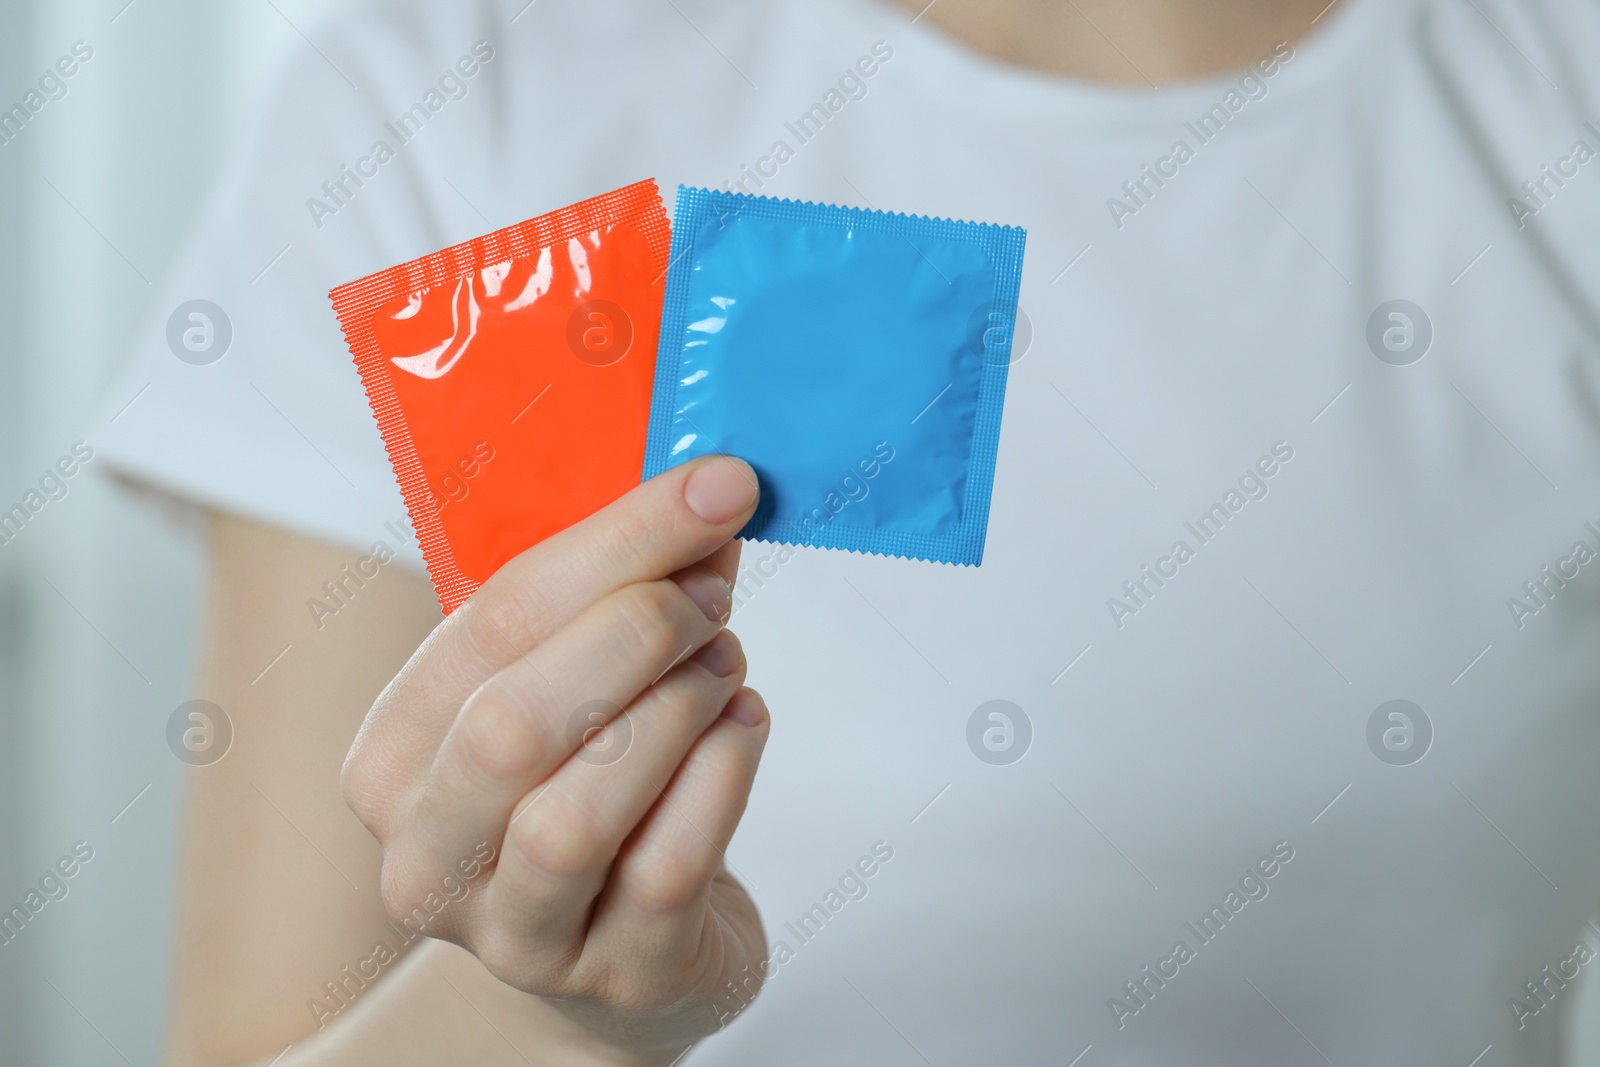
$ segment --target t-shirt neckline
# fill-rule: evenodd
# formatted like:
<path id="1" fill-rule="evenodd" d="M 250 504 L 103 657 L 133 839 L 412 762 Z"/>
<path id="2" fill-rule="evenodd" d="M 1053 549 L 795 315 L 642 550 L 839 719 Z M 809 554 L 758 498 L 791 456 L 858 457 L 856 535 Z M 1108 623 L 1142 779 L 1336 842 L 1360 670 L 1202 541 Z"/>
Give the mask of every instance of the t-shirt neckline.
<path id="1" fill-rule="evenodd" d="M 967 110 L 990 110 L 998 116 L 1073 128 L 1075 134 L 1120 135 L 1178 123 L 1209 107 L 1235 86 L 1247 68 L 1164 84 L 1154 89 L 1141 84 L 1115 84 L 1076 79 L 1006 63 L 983 54 L 925 21 L 911 22 L 902 8 L 891 6 L 888 0 L 857 0 L 894 45 L 903 42 L 917 60 L 898 67 L 903 77 L 951 106 Z M 1330 88 L 1349 83 L 1385 31 L 1400 33 L 1419 0 L 1337 0 L 1311 32 L 1293 43 L 1293 58 L 1266 81 L 1277 111 L 1325 96 Z"/>

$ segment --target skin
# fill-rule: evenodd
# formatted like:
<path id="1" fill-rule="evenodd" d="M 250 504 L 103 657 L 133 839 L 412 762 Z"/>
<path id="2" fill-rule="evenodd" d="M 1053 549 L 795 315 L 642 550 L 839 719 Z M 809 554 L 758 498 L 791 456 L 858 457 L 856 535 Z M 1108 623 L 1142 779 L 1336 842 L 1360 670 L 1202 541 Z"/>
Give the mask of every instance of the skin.
<path id="1" fill-rule="evenodd" d="M 1330 0 L 934 0 L 892 0 L 897 5 L 929 22 L 976 50 L 1004 62 L 1081 80 L 1155 86 L 1241 68 L 1271 52 L 1276 42 L 1299 40 L 1331 5 Z"/>
<path id="2" fill-rule="evenodd" d="M 387 565 L 320 627 L 304 607 L 361 555 L 225 516 L 214 515 L 202 691 L 227 709 L 235 724 L 234 746 L 220 764 L 194 770 L 189 784 L 168 1062 L 174 1066 L 666 1064 L 718 1025 L 709 999 L 766 950 L 759 914 L 720 857 L 742 814 L 771 718 L 760 696 L 741 686 L 746 668 L 736 638 L 723 628 L 739 544 L 729 540 L 755 506 L 753 475 L 743 465 L 716 457 L 666 473 L 591 519 L 521 555 L 443 622 L 430 586 L 421 576 Z M 1245 66 L 1281 41 L 1301 38 L 1326 0 L 939 0 L 894 2 L 987 55 L 1069 78 L 1151 86 Z M 308 1004 L 338 1006 L 323 985 L 371 957 L 378 941 L 398 945 L 387 919 L 400 919 L 448 888 L 464 895 L 348 1001 L 320 1017 Z M 628 709 L 634 746 L 616 762 L 584 761 L 569 725 L 573 710 L 595 699 Z M 695 515 L 688 481 L 709 467 L 712 522 Z"/>

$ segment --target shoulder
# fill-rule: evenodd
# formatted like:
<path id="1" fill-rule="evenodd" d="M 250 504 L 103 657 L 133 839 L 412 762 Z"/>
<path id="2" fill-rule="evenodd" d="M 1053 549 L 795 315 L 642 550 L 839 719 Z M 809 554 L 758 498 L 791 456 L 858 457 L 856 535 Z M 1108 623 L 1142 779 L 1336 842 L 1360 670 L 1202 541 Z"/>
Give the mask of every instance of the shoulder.
<path id="1" fill-rule="evenodd" d="M 1600 6 L 1580 0 L 1419 0 L 1412 5 L 1415 38 L 1435 68 L 1450 73 L 1457 92 L 1474 100 L 1493 94 L 1512 107 L 1535 107 L 1544 113 L 1589 119 L 1600 95 L 1600 66 L 1592 58 L 1600 46 Z"/>

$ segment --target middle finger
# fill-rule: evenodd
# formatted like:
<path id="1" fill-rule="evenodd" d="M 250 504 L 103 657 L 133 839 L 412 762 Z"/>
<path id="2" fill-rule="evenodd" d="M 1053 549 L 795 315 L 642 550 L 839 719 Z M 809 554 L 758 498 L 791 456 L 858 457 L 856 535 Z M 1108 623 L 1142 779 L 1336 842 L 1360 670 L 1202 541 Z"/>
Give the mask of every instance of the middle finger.
<path id="1" fill-rule="evenodd" d="M 609 720 L 676 664 L 691 655 L 723 629 L 731 604 L 731 588 L 716 571 L 694 566 L 666 580 L 636 583 L 607 595 L 542 644 L 486 681 L 463 705 L 439 749 L 418 802 L 415 829 L 418 861 L 432 864 L 465 841 L 500 841 L 509 815 L 518 800 L 557 769 L 583 742 L 585 733 Z"/>

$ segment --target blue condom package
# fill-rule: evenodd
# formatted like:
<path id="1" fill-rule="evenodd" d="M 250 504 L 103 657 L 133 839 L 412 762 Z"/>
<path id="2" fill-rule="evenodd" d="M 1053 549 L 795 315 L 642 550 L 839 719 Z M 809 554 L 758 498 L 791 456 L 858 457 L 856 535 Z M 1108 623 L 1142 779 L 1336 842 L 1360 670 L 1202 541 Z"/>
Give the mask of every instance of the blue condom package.
<path id="1" fill-rule="evenodd" d="M 646 478 L 700 455 L 725 452 L 750 462 L 761 484 L 762 503 L 740 537 L 978 566 L 982 560 L 1025 240 L 1023 229 L 768 198 L 679 186 L 644 467 Z"/>

